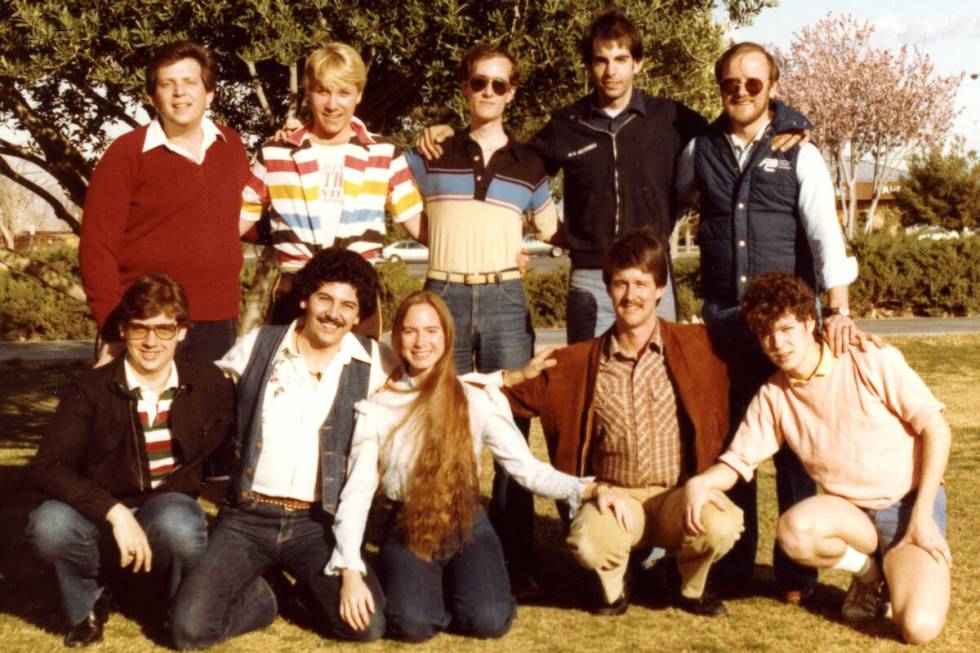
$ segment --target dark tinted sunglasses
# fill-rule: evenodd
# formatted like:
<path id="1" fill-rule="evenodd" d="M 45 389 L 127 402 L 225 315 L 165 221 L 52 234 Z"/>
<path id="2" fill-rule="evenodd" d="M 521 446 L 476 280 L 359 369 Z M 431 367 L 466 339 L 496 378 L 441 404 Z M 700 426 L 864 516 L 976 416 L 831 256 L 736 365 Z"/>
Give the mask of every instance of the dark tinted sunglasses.
<path id="1" fill-rule="evenodd" d="M 481 93 L 489 84 L 496 95 L 504 95 L 509 91 L 511 87 L 509 82 L 499 78 L 491 79 L 481 76 L 474 76 L 468 80 L 468 87 L 475 93 Z"/>
<path id="2" fill-rule="evenodd" d="M 744 85 L 745 91 L 748 95 L 753 97 L 759 94 L 763 89 L 765 85 L 764 81 L 757 78 L 750 78 L 745 80 L 744 83 L 737 79 L 733 78 L 725 78 L 720 83 L 720 88 L 722 93 L 726 95 L 733 95 L 738 92 L 739 88 Z"/>

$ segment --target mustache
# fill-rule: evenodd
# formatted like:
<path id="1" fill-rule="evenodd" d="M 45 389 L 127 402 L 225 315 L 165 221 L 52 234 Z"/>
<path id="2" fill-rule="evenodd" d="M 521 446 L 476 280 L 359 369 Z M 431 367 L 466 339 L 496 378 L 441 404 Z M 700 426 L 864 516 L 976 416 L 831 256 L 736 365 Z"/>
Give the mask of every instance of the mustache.
<path id="1" fill-rule="evenodd" d="M 345 322 L 339 319 L 335 319 L 331 317 L 326 313 L 322 313 L 317 315 L 315 319 L 319 322 L 323 324 L 327 324 L 335 326 L 341 328 L 345 326 Z"/>

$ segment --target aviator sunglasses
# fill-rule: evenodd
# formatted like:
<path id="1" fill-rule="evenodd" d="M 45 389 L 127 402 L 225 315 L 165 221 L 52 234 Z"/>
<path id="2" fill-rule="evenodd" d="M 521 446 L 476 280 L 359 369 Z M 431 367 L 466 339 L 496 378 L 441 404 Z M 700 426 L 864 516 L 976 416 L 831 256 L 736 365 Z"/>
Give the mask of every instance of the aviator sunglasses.
<path id="1" fill-rule="evenodd" d="M 511 88 L 509 82 L 498 78 L 490 79 L 483 76 L 474 76 L 468 80 L 467 84 L 474 93 L 481 93 L 489 84 L 493 90 L 494 94 L 502 96 L 506 94 Z"/>
<path id="2" fill-rule="evenodd" d="M 748 95 L 753 97 L 758 95 L 763 89 L 766 83 L 762 80 L 757 78 L 749 78 L 742 82 L 735 78 L 725 78 L 720 83 L 720 88 L 722 93 L 726 95 L 733 95 L 744 85 L 745 91 Z"/>

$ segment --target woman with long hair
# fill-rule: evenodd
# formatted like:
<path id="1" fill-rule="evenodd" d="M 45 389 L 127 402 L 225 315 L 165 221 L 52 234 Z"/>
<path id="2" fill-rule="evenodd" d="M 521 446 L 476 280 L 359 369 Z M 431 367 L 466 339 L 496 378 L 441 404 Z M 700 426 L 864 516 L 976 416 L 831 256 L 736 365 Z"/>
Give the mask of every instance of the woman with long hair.
<path id="1" fill-rule="evenodd" d="M 478 459 L 484 445 L 513 478 L 536 494 L 569 502 L 573 509 L 594 495 L 595 483 L 564 474 L 534 457 L 512 419 L 507 403 L 498 390 L 475 387 L 457 379 L 453 358 L 454 325 L 448 309 L 439 295 L 421 290 L 408 296 L 399 307 L 392 328 L 392 345 L 403 365 L 403 371 L 368 400 L 357 403 L 358 417 L 349 460 L 348 473 L 334 525 L 336 548 L 326 571 L 343 574 L 340 614 L 353 628 L 365 627 L 376 606 L 362 576 L 365 570 L 360 550 L 369 509 L 377 486 L 397 505 L 380 549 L 389 636 L 406 641 L 422 641 L 447 628 L 476 637 L 501 637 L 509 630 L 516 608 L 510 589 L 501 547 L 480 503 Z"/>

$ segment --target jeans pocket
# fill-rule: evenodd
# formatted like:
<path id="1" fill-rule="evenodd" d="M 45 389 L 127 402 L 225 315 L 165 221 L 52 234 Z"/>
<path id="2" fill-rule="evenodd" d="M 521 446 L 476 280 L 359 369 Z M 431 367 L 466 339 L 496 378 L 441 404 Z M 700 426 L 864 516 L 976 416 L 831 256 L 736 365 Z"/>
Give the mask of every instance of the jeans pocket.
<path id="1" fill-rule="evenodd" d="M 509 281 L 500 285 L 500 293 L 506 302 L 512 305 L 526 310 L 528 307 L 527 297 L 521 281 Z"/>

